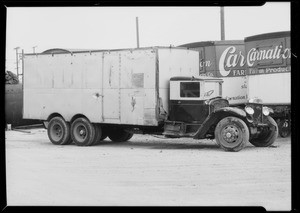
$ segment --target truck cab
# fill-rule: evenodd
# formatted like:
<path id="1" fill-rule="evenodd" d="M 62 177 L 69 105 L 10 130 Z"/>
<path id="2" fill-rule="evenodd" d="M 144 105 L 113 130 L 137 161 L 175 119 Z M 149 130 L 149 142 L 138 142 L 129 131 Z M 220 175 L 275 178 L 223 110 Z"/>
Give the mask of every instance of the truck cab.
<path id="1" fill-rule="evenodd" d="M 276 123 L 269 115 L 272 111 L 267 107 L 263 106 L 261 100 L 250 100 L 242 106 L 238 107 L 230 107 L 228 100 L 222 98 L 222 79 L 203 77 L 198 78 L 192 77 L 174 77 L 170 79 L 169 113 L 168 118 L 164 123 L 164 130 L 162 134 L 168 137 L 174 138 L 179 137 L 191 137 L 195 139 L 202 139 L 207 138 L 212 139 L 216 139 L 217 144 L 226 151 L 239 151 L 244 147 L 248 141 L 256 146 L 270 146 L 276 140 L 278 133 L 278 128 Z"/>
<path id="2" fill-rule="evenodd" d="M 222 96 L 222 89 L 221 85 L 223 81 L 220 79 L 207 79 L 180 77 L 170 78 L 170 101 L 169 105 L 170 119 L 175 120 L 182 121 L 190 123 L 202 123 L 207 116 L 209 112 L 209 108 L 207 104 L 206 104 L 208 100 L 217 98 Z"/>
<path id="3" fill-rule="evenodd" d="M 174 77 L 170 79 L 170 89 L 169 112 L 169 122 L 167 122 L 165 126 L 165 130 L 164 134 L 175 137 L 192 136 L 199 128 L 202 123 L 203 123 L 210 113 L 216 107 L 221 107 L 229 106 L 228 101 L 221 98 L 222 94 L 222 86 L 223 80 L 218 78 L 211 78 L 203 77 L 199 78 L 189 77 Z M 182 126 L 181 131 L 177 132 L 175 131 L 180 127 L 178 126 Z M 170 124 L 175 124 L 172 128 Z"/>

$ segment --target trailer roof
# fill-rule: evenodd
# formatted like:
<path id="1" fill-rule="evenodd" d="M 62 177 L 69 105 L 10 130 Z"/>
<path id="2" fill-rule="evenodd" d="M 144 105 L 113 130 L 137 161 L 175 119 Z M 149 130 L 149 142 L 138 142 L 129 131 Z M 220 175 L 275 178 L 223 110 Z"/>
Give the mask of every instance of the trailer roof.
<path id="1" fill-rule="evenodd" d="M 261 34 L 256 35 L 247 37 L 243 40 L 246 42 L 260 40 L 272 39 L 275 38 L 290 37 L 290 31 L 279 31 L 281 32 L 276 32 Z"/>
<path id="2" fill-rule="evenodd" d="M 138 50 L 157 49 L 188 49 L 184 47 L 177 47 L 171 46 L 167 47 L 159 46 L 154 46 L 152 47 L 133 48 L 115 49 L 74 49 L 56 48 L 52 48 L 44 51 L 40 53 L 28 53 L 24 55 L 35 55 L 54 54 L 62 54 L 71 53 L 69 54 L 78 53 L 83 53 L 100 52 L 104 52 L 123 51 L 134 51 Z"/>
<path id="3" fill-rule="evenodd" d="M 244 44 L 244 41 L 242 40 L 226 40 L 222 41 L 205 41 L 189 43 L 178 46 L 179 47 L 195 48 L 208 46 L 225 45 L 240 45 Z"/>
<path id="4" fill-rule="evenodd" d="M 193 76 L 175 76 L 171 78 L 170 77 L 170 81 L 218 81 L 223 82 L 223 79 L 214 77 L 200 76 L 196 78 Z"/>

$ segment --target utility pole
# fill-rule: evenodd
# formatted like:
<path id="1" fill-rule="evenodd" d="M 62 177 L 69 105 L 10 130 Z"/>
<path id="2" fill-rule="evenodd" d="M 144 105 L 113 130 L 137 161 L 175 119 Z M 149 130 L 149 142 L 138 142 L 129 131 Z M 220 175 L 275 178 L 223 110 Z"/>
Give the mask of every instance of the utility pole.
<path id="1" fill-rule="evenodd" d="M 35 53 L 35 48 L 38 46 L 34 46 L 32 47 L 33 49 L 33 53 Z"/>
<path id="2" fill-rule="evenodd" d="M 21 47 L 16 47 L 14 48 L 16 51 L 16 60 L 17 74 L 17 78 L 19 76 L 18 63 L 18 49 Z"/>
<path id="3" fill-rule="evenodd" d="M 138 21 L 138 17 L 136 17 L 136 27 L 137 41 L 137 48 L 139 48 L 139 30 Z"/>
<path id="4" fill-rule="evenodd" d="M 224 7 L 220 7 L 220 15 L 221 29 L 221 40 L 225 40 L 225 33 L 224 18 Z"/>

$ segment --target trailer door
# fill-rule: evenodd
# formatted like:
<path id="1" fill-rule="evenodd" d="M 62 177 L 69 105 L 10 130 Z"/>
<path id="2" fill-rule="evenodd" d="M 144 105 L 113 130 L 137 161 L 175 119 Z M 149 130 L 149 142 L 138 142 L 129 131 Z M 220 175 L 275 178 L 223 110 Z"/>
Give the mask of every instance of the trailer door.
<path id="1" fill-rule="evenodd" d="M 120 113 L 120 104 L 121 100 L 120 99 L 121 95 L 120 80 L 120 57 L 121 57 L 119 52 L 104 52 L 103 55 L 103 96 L 104 94 L 103 100 L 104 104 L 103 105 L 103 114 L 104 122 L 119 123 L 120 121 L 121 114 Z"/>

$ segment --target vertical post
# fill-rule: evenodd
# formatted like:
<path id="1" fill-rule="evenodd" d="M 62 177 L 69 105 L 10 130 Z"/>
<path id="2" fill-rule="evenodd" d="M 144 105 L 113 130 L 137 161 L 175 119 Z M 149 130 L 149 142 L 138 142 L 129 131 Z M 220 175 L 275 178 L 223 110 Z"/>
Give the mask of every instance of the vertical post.
<path id="1" fill-rule="evenodd" d="M 23 81 L 24 67 L 24 49 L 22 49 L 22 83 Z"/>
<path id="2" fill-rule="evenodd" d="M 139 48 L 139 30 L 138 21 L 138 17 L 136 17 L 136 27 L 137 41 L 137 48 Z"/>
<path id="3" fill-rule="evenodd" d="M 14 48 L 16 51 L 16 63 L 17 73 L 17 77 L 19 77 L 18 64 L 18 49 L 21 47 L 18 47 Z"/>
<path id="4" fill-rule="evenodd" d="M 224 18 L 224 7 L 221 7 L 220 10 L 220 15 L 221 29 L 221 40 L 225 40 L 225 33 Z"/>

